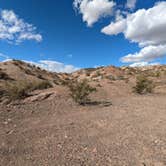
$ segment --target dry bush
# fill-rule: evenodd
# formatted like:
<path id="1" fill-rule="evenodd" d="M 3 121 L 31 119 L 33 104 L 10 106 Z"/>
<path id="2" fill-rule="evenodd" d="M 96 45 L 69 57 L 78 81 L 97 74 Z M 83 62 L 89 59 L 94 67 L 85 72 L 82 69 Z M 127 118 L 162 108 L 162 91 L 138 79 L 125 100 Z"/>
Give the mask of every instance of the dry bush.
<path id="1" fill-rule="evenodd" d="M 133 88 L 133 91 L 139 94 L 152 93 L 155 86 L 154 85 L 153 81 L 148 79 L 146 76 L 142 75 L 141 75 L 137 77 L 136 84 Z"/>
<path id="2" fill-rule="evenodd" d="M 122 75 L 120 75 L 116 77 L 116 80 L 125 80 L 125 77 Z"/>
<path id="3" fill-rule="evenodd" d="M 21 70 L 25 72 L 25 74 L 35 76 L 35 73 L 33 71 L 26 68 L 22 68 L 22 70 L 20 67 Z"/>
<path id="4" fill-rule="evenodd" d="M 8 75 L 7 74 L 0 70 L 0 79 L 6 80 L 10 79 Z"/>
<path id="5" fill-rule="evenodd" d="M 10 100 L 13 100 L 22 99 L 28 96 L 28 93 L 30 89 L 30 85 L 26 84 L 28 83 L 22 82 L 17 82 L 15 83 L 6 83 L 4 87 L 2 88 L 4 88 L 3 91 L 4 93 L 2 94 Z"/>
<path id="6" fill-rule="evenodd" d="M 114 81 L 116 80 L 115 76 L 111 75 L 107 76 L 109 75 L 105 76 L 106 79 Z"/>
<path id="7" fill-rule="evenodd" d="M 45 80 L 45 78 L 40 74 L 39 74 L 36 76 L 40 79 Z"/>
<path id="8" fill-rule="evenodd" d="M 47 89 L 52 87 L 52 85 L 49 81 L 45 80 L 46 81 L 40 81 L 32 83 L 32 88 L 30 89 L 35 90 L 40 90 Z"/>
<path id="9" fill-rule="evenodd" d="M 78 81 L 74 81 L 70 82 L 70 84 L 68 86 L 70 90 L 70 94 L 74 101 L 79 104 L 81 105 L 85 105 L 86 103 L 90 101 L 89 95 L 94 92 L 96 92 L 96 88 L 94 88 L 89 85 L 87 80 L 85 79 L 86 80 Z"/>
<path id="10" fill-rule="evenodd" d="M 17 82 L 11 82 L 13 83 L 6 82 L 6 83 L 1 89 L 1 97 L 6 97 L 11 101 L 21 99 L 23 99 L 27 97 L 29 93 L 33 91 L 33 90 L 37 90 L 40 89 L 38 90 L 46 89 L 52 87 L 52 85 L 49 81 L 31 82 L 31 83 L 24 81 L 19 81 Z"/>

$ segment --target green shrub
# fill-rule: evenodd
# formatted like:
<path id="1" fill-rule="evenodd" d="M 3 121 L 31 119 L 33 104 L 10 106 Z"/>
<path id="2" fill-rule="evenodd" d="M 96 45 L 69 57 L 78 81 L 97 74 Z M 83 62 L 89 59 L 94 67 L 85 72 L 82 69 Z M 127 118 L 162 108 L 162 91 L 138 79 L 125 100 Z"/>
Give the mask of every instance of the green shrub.
<path id="1" fill-rule="evenodd" d="M 81 81 L 76 81 L 72 82 L 68 85 L 70 90 L 70 94 L 71 96 L 75 102 L 81 105 L 85 105 L 86 103 L 90 101 L 89 96 L 91 93 L 96 91 L 96 88 L 91 87 L 88 83 L 87 80 L 83 80 Z"/>
<path id="2" fill-rule="evenodd" d="M 138 93 L 139 94 L 152 93 L 154 88 L 154 86 L 153 81 L 149 80 L 148 78 L 143 75 L 141 75 L 137 77 L 136 84 L 133 88 L 134 92 Z"/>

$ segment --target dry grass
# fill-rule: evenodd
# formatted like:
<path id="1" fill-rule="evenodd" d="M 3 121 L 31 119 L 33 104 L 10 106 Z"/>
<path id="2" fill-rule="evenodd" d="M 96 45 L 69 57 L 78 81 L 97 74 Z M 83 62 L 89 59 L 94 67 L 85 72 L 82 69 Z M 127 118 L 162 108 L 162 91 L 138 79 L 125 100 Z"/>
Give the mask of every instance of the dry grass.
<path id="1" fill-rule="evenodd" d="M 35 90 L 39 90 L 46 89 L 52 87 L 51 83 L 48 81 L 43 81 L 31 82 L 31 83 L 24 81 L 18 81 L 20 82 L 16 81 L 18 82 L 6 82 L 4 86 L 1 89 L 1 91 L 0 96 L 2 97 L 6 97 L 11 101 L 15 100 L 22 99 L 26 98 L 29 94 L 31 92 Z"/>

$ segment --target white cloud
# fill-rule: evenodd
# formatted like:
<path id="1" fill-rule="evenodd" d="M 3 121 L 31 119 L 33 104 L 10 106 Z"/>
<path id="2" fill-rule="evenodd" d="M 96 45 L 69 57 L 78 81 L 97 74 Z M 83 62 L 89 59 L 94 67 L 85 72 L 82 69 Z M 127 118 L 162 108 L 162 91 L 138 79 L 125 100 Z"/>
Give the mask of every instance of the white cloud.
<path id="1" fill-rule="evenodd" d="M 134 63 L 128 66 L 133 67 L 137 67 L 150 66 L 161 65 L 159 63 L 155 63 L 141 62 L 136 62 L 138 63 Z"/>
<path id="2" fill-rule="evenodd" d="M 130 63 L 133 62 L 148 61 L 146 62 L 150 61 L 155 60 L 153 59 L 159 58 L 165 55 L 166 55 L 166 45 L 162 45 L 154 46 L 150 45 L 150 46 L 145 47 L 140 50 L 140 52 L 136 52 L 135 54 L 129 54 L 122 58 L 121 59 L 122 62 Z"/>
<path id="3" fill-rule="evenodd" d="M 134 9 L 136 5 L 137 0 L 127 0 L 126 7 L 130 9 Z"/>
<path id="4" fill-rule="evenodd" d="M 113 8 L 116 4 L 112 1 L 106 0 L 76 0 L 73 2 L 74 8 L 75 8 L 79 10 L 79 11 L 83 16 L 83 20 L 85 23 L 86 21 L 88 26 L 91 26 L 96 22 L 102 17 L 104 17 L 112 14 L 113 10 Z"/>
<path id="5" fill-rule="evenodd" d="M 12 43 L 19 43 L 25 40 L 35 40 L 38 42 L 42 41 L 42 37 L 40 34 L 36 33 L 36 27 L 31 24 L 24 22 L 24 20 L 19 18 L 12 10 L 2 10 L 0 13 L 0 40 L 5 40 Z"/>
<path id="6" fill-rule="evenodd" d="M 53 72 L 58 72 L 71 73 L 79 69 L 80 68 L 75 67 L 72 65 L 66 65 L 63 63 L 55 61 L 49 60 L 41 60 L 37 62 L 28 61 L 24 61 L 26 62 L 40 67 L 46 70 Z"/>
<path id="7" fill-rule="evenodd" d="M 154 6 L 154 7 L 147 10 L 143 9 L 139 10 L 135 13 L 127 16 L 127 27 L 124 33 L 125 33 L 126 38 L 131 40 L 132 42 L 136 42 L 143 46 L 146 45 L 152 44 L 156 45 L 159 44 L 166 43 L 166 2 L 161 2 Z"/>
<path id="8" fill-rule="evenodd" d="M 107 26 L 102 29 L 101 32 L 106 34 L 109 35 L 116 35 L 124 31 L 126 27 L 126 20 L 124 19 L 122 19 L 115 22 L 116 23 L 113 22 L 109 23 L 111 24 Z"/>
<path id="9" fill-rule="evenodd" d="M 122 18 L 119 20 L 114 21 L 116 22 L 111 22 L 111 24 L 105 27 L 101 30 L 104 33 L 108 35 L 116 35 L 120 33 L 123 33 L 126 39 L 130 40 L 132 42 L 138 43 L 141 48 L 140 52 L 132 54 L 130 54 L 122 58 L 122 62 L 130 62 L 151 61 L 155 59 L 156 58 L 161 57 L 166 55 L 166 6 L 166 2 L 160 2 L 156 4 L 155 5 L 155 6 L 146 10 L 147 9 L 141 9 L 131 14 L 127 14 L 126 18 Z"/>
<path id="10" fill-rule="evenodd" d="M 125 37 L 133 42 L 139 43 L 141 46 L 152 44 L 158 44 L 165 43 L 166 41 L 166 2 L 161 2 L 157 4 L 154 7 L 147 10 L 143 9 L 141 9 L 132 14 L 128 14 L 126 18 L 119 20 L 115 22 L 111 22 L 111 24 L 110 25 L 103 28 L 102 31 L 104 33 L 111 35 L 113 35 L 113 33 L 108 33 L 108 26 L 110 29 L 114 26 L 123 20 L 124 23 L 121 26 L 121 31 L 118 32 L 120 33 L 124 33 Z M 107 32 L 103 30 L 107 28 Z M 123 25 L 126 24 L 125 26 Z"/>

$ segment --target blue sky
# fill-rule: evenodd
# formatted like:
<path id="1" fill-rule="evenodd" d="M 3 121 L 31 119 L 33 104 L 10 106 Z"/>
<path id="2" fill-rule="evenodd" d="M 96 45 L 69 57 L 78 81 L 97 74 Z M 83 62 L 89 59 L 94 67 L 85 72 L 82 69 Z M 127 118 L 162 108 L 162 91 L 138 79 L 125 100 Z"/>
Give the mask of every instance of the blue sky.
<path id="1" fill-rule="evenodd" d="M 24 29 L 24 37 L 20 38 L 17 33 L 9 39 L 6 37 L 1 37 L 1 25 L 0 28 L 0 61 L 4 60 L 5 54 L 9 58 L 19 59 L 36 63 L 41 63 L 42 60 L 49 62 L 56 61 L 62 68 L 66 65 L 74 65 L 69 67 L 77 68 L 91 67 L 103 65 L 112 65 L 119 66 L 133 64 L 141 64 L 160 63 L 165 64 L 166 60 L 165 55 L 166 55 L 165 48 L 166 41 L 156 41 L 156 34 L 153 39 L 146 38 L 133 36 L 130 31 L 131 27 L 124 28 L 123 26 L 119 28 L 124 30 L 117 33 L 117 28 L 113 26 L 107 28 L 101 32 L 101 30 L 109 25 L 111 21 L 115 24 L 123 19 L 125 25 L 129 26 L 126 21 L 130 14 L 135 14 L 139 9 L 145 8 L 145 12 L 157 6 L 154 12 L 157 12 L 159 7 L 166 7 L 165 3 L 159 6 L 155 0 L 135 0 L 134 6 L 127 7 L 127 0 L 114 0 L 114 7 L 109 7 L 111 0 L 104 0 L 106 7 L 110 10 L 104 11 L 99 11 L 97 19 L 91 18 L 95 12 L 98 12 L 96 8 L 87 8 L 91 5 L 89 0 L 81 0 L 83 1 L 76 0 L 78 3 L 77 9 L 72 7 L 74 0 L 0 0 L 0 5 L 1 13 L 4 11 L 12 11 L 17 17 L 17 19 L 22 19 L 23 22 L 33 25 L 37 29 L 29 30 L 28 34 Z M 136 52 L 138 53 L 145 48 L 155 50 L 157 44 L 157 49 L 161 44 L 164 46 L 159 48 L 163 51 L 157 56 L 152 58 L 147 58 L 127 60 L 121 60 L 121 58 L 131 54 L 132 58 Z M 157 33 L 159 31 L 155 25 L 153 29 L 153 24 L 152 22 L 153 33 Z M 88 26 L 89 19 L 94 19 L 92 25 Z M 164 18 L 162 24 L 166 30 L 166 23 Z M 152 21 L 155 15 L 153 14 L 148 16 Z M 83 20 L 83 17 L 87 14 L 89 14 L 88 18 Z M 97 4 L 99 0 L 92 0 Z M 133 20 L 129 20 L 131 24 L 133 26 Z M 117 15 L 121 18 L 116 21 Z M 143 27 L 142 31 L 146 30 L 147 27 Z M 83 7 L 82 2 L 87 1 Z M 26 36 L 31 33 L 31 38 Z M 144 16 L 135 16 L 137 18 Z M 50 69 L 54 70 L 52 65 Z M 45 62 L 44 67 L 48 64 Z M 132 0 L 128 0 L 133 4 Z M 164 13 L 160 13 L 160 17 Z M 143 47 L 139 45 L 143 43 Z M 143 25 L 147 23 L 142 22 Z M 145 31 L 144 37 L 147 33 Z M 2 15 L 0 19 L 2 21 Z M 141 26 L 139 22 L 138 26 Z M 111 28 L 116 28 L 115 30 Z M 142 55 L 147 56 L 149 55 Z"/>

